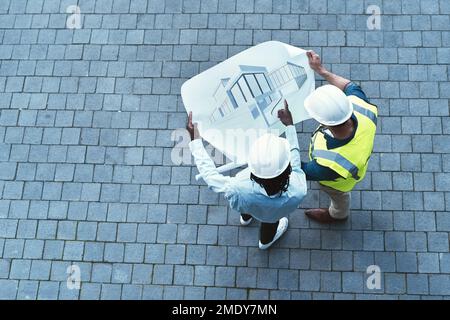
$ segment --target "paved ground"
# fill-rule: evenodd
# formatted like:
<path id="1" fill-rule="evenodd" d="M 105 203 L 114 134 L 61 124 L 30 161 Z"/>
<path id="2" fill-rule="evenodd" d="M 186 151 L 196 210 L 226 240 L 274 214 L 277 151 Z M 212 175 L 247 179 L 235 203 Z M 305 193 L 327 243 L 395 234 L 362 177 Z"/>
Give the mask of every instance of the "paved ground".
<path id="1" fill-rule="evenodd" d="M 449 116 L 450 2 L 446 0 L 346 0 L 237 0 L 165 0 L 78 0 L 82 17 L 82 29 L 66 29 L 66 8 L 77 0 L 1 0 L 0 5 L 0 197 L 0 298 L 21 299 L 149 299 L 153 298 L 282 299 L 448 298 L 450 294 L 450 263 L 449 242 L 450 220 L 450 120 Z M 172 129 L 183 127 L 186 119 L 179 88 L 186 79 L 252 45 L 273 39 L 318 51 L 333 71 L 357 81 L 378 106 L 381 117 L 369 174 L 353 193 L 352 217 L 343 227 L 323 227 L 306 220 L 301 208 L 291 216 L 289 233 L 271 250 L 263 253 L 257 249 L 257 226 L 239 227 L 237 213 L 228 210 L 224 200 L 193 179 L 197 169 L 190 166 L 176 166 L 170 161 Z M 365 9 L 372 4 L 379 5 L 382 13 L 381 31 L 367 29 Z M 381 290 L 371 290 L 366 287 L 366 267 L 375 264 L 381 268 Z M 67 289 L 67 268 L 73 264 L 81 269 L 81 290 Z M 298 126 L 301 149 L 306 150 L 314 122 Z M 303 208 L 327 203 L 313 184 Z"/>

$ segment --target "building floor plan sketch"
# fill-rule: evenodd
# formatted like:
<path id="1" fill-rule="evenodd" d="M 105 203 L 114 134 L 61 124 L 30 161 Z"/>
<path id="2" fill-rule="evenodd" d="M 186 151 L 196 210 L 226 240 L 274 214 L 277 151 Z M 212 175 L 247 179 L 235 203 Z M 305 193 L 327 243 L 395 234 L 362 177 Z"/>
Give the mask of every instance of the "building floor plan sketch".
<path id="1" fill-rule="evenodd" d="M 309 118 L 304 108 L 303 103 L 308 94 L 314 90 L 315 81 L 314 74 L 309 66 L 305 50 L 275 41 L 269 41 L 248 49 L 203 72 L 184 83 L 181 90 L 183 102 L 187 111 L 193 111 L 194 121 L 198 123 L 199 131 L 202 137 L 231 160 L 236 163 L 246 164 L 247 153 L 252 142 L 261 135 L 269 131 L 280 135 L 284 132 L 284 128 L 277 116 L 278 110 L 284 107 L 284 99 L 288 102 L 295 124 Z"/>

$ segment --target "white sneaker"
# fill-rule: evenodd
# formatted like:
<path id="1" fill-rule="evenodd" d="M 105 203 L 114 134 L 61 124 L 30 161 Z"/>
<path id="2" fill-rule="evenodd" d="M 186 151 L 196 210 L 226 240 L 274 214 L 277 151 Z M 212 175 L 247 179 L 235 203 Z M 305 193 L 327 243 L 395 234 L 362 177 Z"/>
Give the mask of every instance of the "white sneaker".
<path id="1" fill-rule="evenodd" d="M 249 220 L 245 220 L 241 217 L 243 216 L 240 216 L 240 223 L 242 226 L 246 226 L 250 224 L 252 222 L 253 218 L 247 219 Z"/>
<path id="2" fill-rule="evenodd" d="M 285 217 L 284 217 L 279 220 L 278 228 L 277 226 L 277 231 L 273 239 L 270 243 L 264 244 L 261 243 L 261 241 L 259 241 L 259 248 L 262 250 L 268 249 L 271 245 L 277 241 L 286 231 L 288 227 L 288 219 Z"/>

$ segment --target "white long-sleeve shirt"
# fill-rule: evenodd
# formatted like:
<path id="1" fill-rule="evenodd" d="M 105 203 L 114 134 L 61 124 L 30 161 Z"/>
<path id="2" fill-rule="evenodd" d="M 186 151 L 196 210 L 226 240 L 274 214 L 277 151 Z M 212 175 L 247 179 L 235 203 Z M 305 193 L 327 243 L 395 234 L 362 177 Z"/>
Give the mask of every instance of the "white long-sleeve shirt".
<path id="1" fill-rule="evenodd" d="M 201 139 L 196 139 L 190 142 L 189 146 L 197 167 L 203 179 L 212 191 L 223 193 L 228 201 L 231 208 L 241 213 L 247 213 L 251 215 L 262 222 L 273 223 L 286 216 L 297 208 L 307 192 L 305 175 L 301 168 L 300 153 L 295 127 L 291 125 L 286 128 L 286 137 L 291 147 L 291 162 L 292 172 L 290 177 L 288 190 L 280 195 L 268 196 L 264 189 L 257 183 L 250 179 L 250 173 L 248 169 L 243 170 L 235 177 L 224 176 L 218 172 L 214 163 L 206 151 Z"/>

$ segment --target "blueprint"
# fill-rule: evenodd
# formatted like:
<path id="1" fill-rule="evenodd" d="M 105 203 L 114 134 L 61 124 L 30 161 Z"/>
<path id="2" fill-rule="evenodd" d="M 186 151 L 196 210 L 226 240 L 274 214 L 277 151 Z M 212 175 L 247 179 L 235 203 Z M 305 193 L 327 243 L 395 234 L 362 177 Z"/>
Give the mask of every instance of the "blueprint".
<path id="1" fill-rule="evenodd" d="M 193 121 L 198 123 L 200 135 L 213 146 L 233 162 L 245 164 L 251 144 L 260 136 L 268 132 L 280 135 L 284 132 L 285 127 L 279 120 L 277 116 L 278 109 L 283 108 L 286 98 L 295 124 L 309 118 L 303 104 L 306 97 L 314 90 L 315 84 L 314 73 L 309 66 L 305 50 L 277 41 L 269 41 L 250 48 L 205 71 L 185 82 L 181 89 L 182 99 L 187 112 L 193 111 Z"/>

